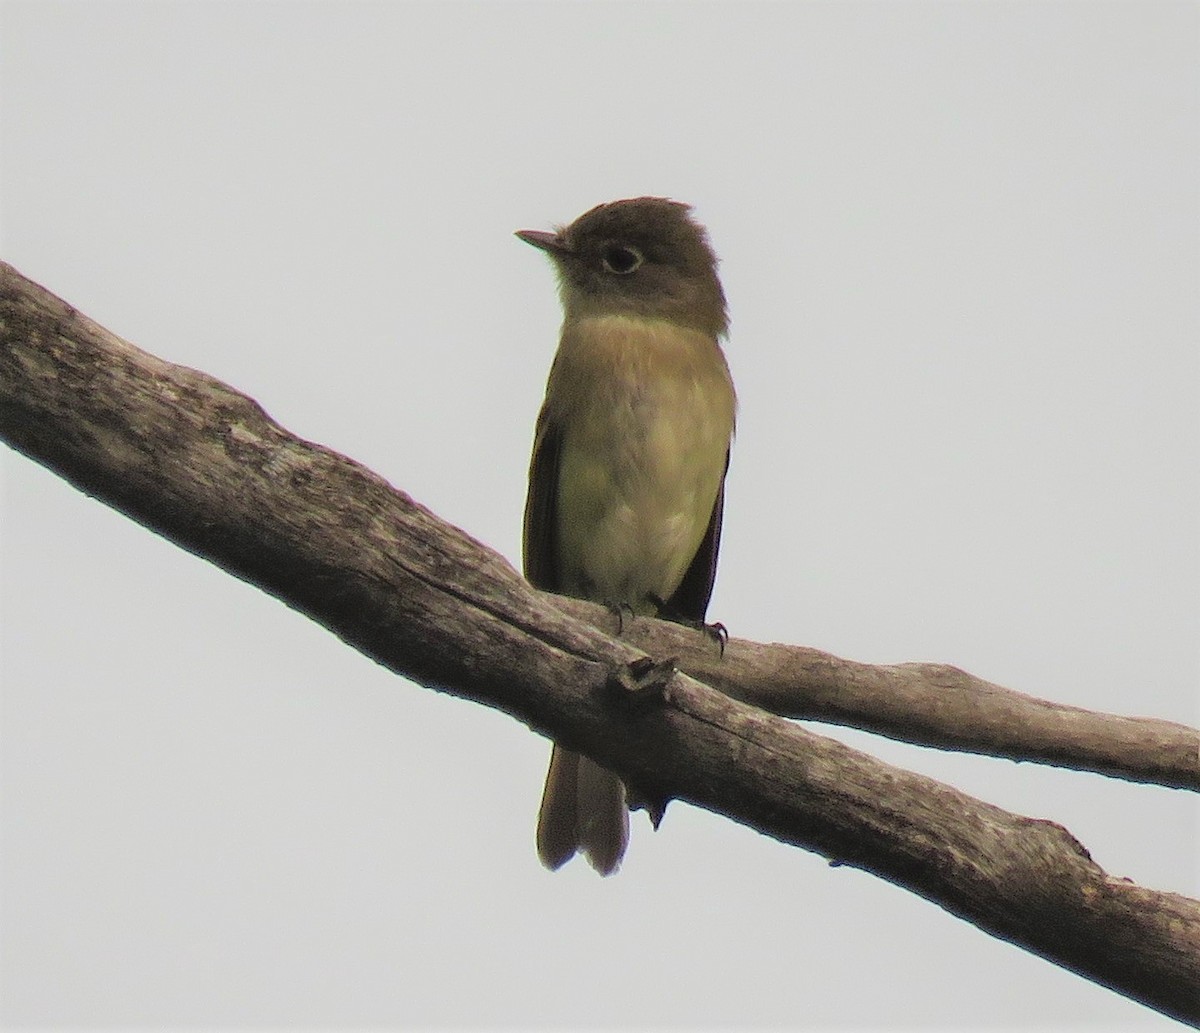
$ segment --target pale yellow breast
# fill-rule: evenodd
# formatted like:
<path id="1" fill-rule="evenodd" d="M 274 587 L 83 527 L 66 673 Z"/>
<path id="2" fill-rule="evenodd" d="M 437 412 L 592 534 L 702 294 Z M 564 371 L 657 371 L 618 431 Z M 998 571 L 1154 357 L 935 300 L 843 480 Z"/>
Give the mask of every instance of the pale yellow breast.
<path id="1" fill-rule="evenodd" d="M 725 360 L 716 341 L 699 332 L 658 320 L 611 316 L 576 320 L 565 327 L 547 395 L 551 418 L 564 430 L 557 503 L 559 560 L 565 592 L 650 611 L 647 596 L 667 599 L 678 586 L 705 533 L 722 479 L 735 416 L 735 397 Z"/>

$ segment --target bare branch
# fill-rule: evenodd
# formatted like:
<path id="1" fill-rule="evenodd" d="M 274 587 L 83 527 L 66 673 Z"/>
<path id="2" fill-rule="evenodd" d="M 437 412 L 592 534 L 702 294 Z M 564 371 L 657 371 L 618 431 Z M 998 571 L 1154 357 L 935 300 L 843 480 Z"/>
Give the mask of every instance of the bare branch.
<path id="1" fill-rule="evenodd" d="M 1158 719 L 1112 715 L 1059 704 L 1007 689 L 948 665 L 931 663 L 872 665 L 844 659 L 809 647 L 757 643 L 731 638 L 722 657 L 686 628 L 661 621 L 641 619 L 625 622 L 623 638 L 649 654 L 676 657 L 681 670 L 729 695 L 780 715 L 851 726 L 909 743 L 1094 772 L 1139 782 L 1200 791 L 1200 733 L 1186 726 Z M 616 626 L 613 616 L 595 603 L 558 598 L 555 605 L 599 627 Z"/>
<path id="2" fill-rule="evenodd" d="M 571 606 L 531 589 L 505 561 L 351 460 L 287 434 L 254 403 L 209 376 L 155 359 L 108 333 L 8 267 L 0 265 L 0 434 L 13 446 L 151 528 L 299 609 L 395 672 L 500 709 L 621 772 L 651 805 L 681 798 L 844 864 L 860 867 L 916 892 L 982 928 L 1177 1018 L 1200 1023 L 1200 901 L 1145 889 L 1105 874 L 1063 828 L 1003 811 L 938 782 L 891 766 L 723 694 L 683 674 L 672 675 L 656 697 L 622 700 L 623 674 L 646 654 L 567 613 Z M 736 642 L 728 660 L 754 692 L 788 700 L 780 709 L 796 713 L 797 653 Z M 923 680 L 921 667 L 869 669 L 835 661 L 825 683 L 830 713 L 852 714 L 840 695 Z M 748 655 L 761 649 L 768 660 L 751 679 Z M 710 662 L 704 675 L 722 684 L 723 665 Z M 1058 762 L 1044 744 L 1031 751 Z"/>

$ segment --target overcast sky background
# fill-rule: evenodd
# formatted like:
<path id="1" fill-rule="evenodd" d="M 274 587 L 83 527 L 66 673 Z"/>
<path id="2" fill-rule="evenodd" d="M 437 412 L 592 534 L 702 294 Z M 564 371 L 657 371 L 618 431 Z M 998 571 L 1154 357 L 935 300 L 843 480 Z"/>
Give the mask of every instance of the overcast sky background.
<path id="1" fill-rule="evenodd" d="M 599 201 L 655 193 L 693 202 L 719 253 L 733 321 L 727 352 L 742 401 L 712 617 L 743 638 L 806 644 L 864 661 L 944 660 L 1015 689 L 1098 710 L 1198 722 L 1200 612 L 1200 8 L 1190 3 L 437 4 L 5 2 L 0 9 L 0 255 L 115 333 L 162 358 L 205 370 L 255 398 L 284 426 L 360 461 L 517 563 L 528 454 L 560 317 L 549 262 L 511 233 L 568 221 Z M 532 830 L 549 747 L 513 719 L 398 680 L 285 606 L 171 545 L 6 449 L 2 472 L 2 1015 L 5 1025 L 275 1027 L 666 1027 L 1174 1029 L 1166 1019 L 985 934 L 895 887 L 679 804 L 656 835 L 639 814 L 623 871 L 602 881 L 579 861 L 552 876 L 535 859 Z M 1158 889 L 1200 893 L 1196 797 L 1082 774 L 910 748 L 838 729 L 819 729 L 1004 807 L 1065 823 L 1109 872 Z"/>

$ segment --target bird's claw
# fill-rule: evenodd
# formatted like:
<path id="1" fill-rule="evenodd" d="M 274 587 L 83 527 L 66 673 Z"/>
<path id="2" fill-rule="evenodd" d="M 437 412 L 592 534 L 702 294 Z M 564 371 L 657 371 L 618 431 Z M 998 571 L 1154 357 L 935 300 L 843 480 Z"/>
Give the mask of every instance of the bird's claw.
<path id="1" fill-rule="evenodd" d="M 716 622 L 712 624 L 703 624 L 702 629 L 706 635 L 717 642 L 721 656 L 723 657 L 726 646 L 729 640 L 729 634 L 728 630 L 724 624 L 720 622 Z"/>
<path id="2" fill-rule="evenodd" d="M 624 615 L 627 612 L 631 620 L 635 614 L 633 607 L 628 602 L 605 602 L 604 604 L 609 610 L 616 617 L 618 625 L 616 635 L 618 637 L 622 636 L 624 629 Z"/>

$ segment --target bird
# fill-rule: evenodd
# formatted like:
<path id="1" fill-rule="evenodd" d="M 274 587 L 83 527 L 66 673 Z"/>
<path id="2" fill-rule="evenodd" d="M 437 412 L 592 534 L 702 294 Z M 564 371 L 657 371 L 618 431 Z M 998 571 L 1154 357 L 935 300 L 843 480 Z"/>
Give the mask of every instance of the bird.
<path id="1" fill-rule="evenodd" d="M 557 276 L 564 321 L 535 430 L 524 519 L 523 564 L 526 580 L 539 589 L 605 604 L 614 609 L 702 626 L 714 584 L 723 517 L 725 477 L 736 423 L 736 394 L 721 342 L 728 332 L 727 306 L 707 232 L 685 203 L 661 197 L 640 197 L 603 203 L 553 231 L 519 230 L 515 236 L 548 254 Z M 540 862 L 553 871 L 581 852 L 598 873 L 609 876 L 619 868 L 630 837 L 626 789 L 619 776 L 583 755 L 554 744 L 539 813 L 536 841 Z"/>

